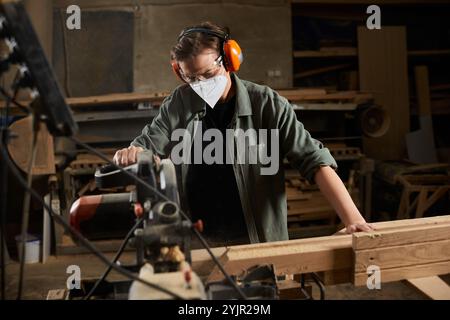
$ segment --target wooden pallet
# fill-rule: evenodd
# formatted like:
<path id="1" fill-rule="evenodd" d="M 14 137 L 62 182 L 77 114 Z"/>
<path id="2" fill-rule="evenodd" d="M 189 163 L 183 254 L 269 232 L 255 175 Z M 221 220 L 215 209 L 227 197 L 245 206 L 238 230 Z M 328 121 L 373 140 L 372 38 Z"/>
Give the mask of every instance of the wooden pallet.
<path id="1" fill-rule="evenodd" d="M 315 184 L 311 185 L 297 172 L 288 171 L 286 175 L 287 216 L 288 230 L 290 239 L 296 239 L 308 237 L 330 235 L 337 231 L 339 220 L 337 214 L 331 205 Z M 359 204 L 359 190 L 352 185 L 348 188 L 356 204 Z"/>
<path id="2" fill-rule="evenodd" d="M 107 162 L 100 158 L 94 155 L 90 154 L 79 154 L 74 161 L 71 162 L 69 166 L 73 169 L 95 169 L 98 167 L 105 165 Z M 109 154 L 105 155 L 109 157 L 108 158 L 112 159 L 113 155 Z"/>
<path id="3" fill-rule="evenodd" d="M 329 147 L 331 155 L 337 160 L 355 160 L 359 159 L 362 155 L 360 148 L 352 147 Z"/>

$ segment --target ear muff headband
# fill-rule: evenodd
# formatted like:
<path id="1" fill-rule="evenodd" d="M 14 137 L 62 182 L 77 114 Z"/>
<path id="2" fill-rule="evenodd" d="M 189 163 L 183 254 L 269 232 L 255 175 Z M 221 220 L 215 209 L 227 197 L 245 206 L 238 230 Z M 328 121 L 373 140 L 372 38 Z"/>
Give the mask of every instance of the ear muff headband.
<path id="1" fill-rule="evenodd" d="M 203 28 L 191 28 L 186 30 L 181 34 L 180 35 L 177 40 L 179 42 L 183 37 L 193 33 L 203 33 L 218 37 L 219 38 L 224 41 L 225 41 L 229 39 L 229 35 L 225 33 L 217 32 L 209 29 Z"/>

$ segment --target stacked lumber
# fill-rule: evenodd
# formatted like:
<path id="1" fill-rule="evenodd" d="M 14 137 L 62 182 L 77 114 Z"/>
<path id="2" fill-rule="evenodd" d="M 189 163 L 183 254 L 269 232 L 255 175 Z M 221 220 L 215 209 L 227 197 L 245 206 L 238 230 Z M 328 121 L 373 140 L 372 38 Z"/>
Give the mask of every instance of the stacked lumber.
<path id="1" fill-rule="evenodd" d="M 412 278 L 420 278 L 435 275 L 450 273 L 450 221 L 439 222 L 437 219 L 433 224 L 420 224 L 409 226 L 399 226 L 390 230 L 383 230 L 379 232 L 365 233 L 357 233 L 352 236 L 352 246 L 354 251 L 355 265 L 353 283 L 356 285 L 365 285 L 367 280 L 367 268 L 372 265 L 379 267 L 381 271 L 381 275 L 383 282 L 387 282 Z"/>
<path id="2" fill-rule="evenodd" d="M 166 92 L 154 93 L 140 93 L 135 92 L 131 93 L 120 93 L 96 96 L 78 97 L 67 98 L 66 101 L 73 111 L 80 112 L 94 108 L 97 110 L 103 110 L 107 111 L 111 109 L 111 106 L 132 105 L 142 106 L 147 108 L 152 107 L 158 108 L 164 100 L 170 93 Z M 278 90 L 278 93 L 290 101 L 295 103 L 302 102 L 311 103 L 326 102 L 330 103 L 337 108 L 339 103 L 342 108 L 347 108 L 354 109 L 358 103 L 363 103 L 372 100 L 372 94 L 355 91 L 328 91 L 324 89 L 313 88 L 311 89 L 300 89 Z M 11 114 L 19 114 L 22 112 L 12 104 L 11 109 Z M 28 106 L 31 101 L 18 101 L 23 105 Z M 4 101 L 0 101 L 0 109 L 5 107 Z"/>
<path id="3" fill-rule="evenodd" d="M 290 239 L 295 239 L 321 235 L 329 235 L 333 233 L 337 230 L 336 219 L 336 214 L 334 210 L 327 200 L 322 194 L 316 185 L 311 185 L 297 173 L 297 175 L 286 176 L 286 191 L 288 215 L 287 219 L 289 235 Z"/>
<path id="4" fill-rule="evenodd" d="M 288 230 L 290 239 L 296 239 L 309 237 L 330 235 L 337 231 L 339 224 L 338 216 L 332 206 L 319 189 L 317 185 L 312 185 L 295 170 L 290 169 L 285 171 L 285 178 L 286 180 L 285 187 L 287 202 L 287 216 Z M 355 187 L 352 178 L 346 184 L 346 185 L 356 205 L 359 206 L 359 189 Z"/>
<path id="5" fill-rule="evenodd" d="M 338 102 L 354 103 L 356 104 L 370 101 L 373 99 L 373 95 L 371 93 L 367 93 L 356 91 L 328 91 L 324 89 L 294 89 L 290 90 L 278 90 L 279 94 L 287 99 L 292 102 L 329 102 L 340 103 Z"/>
<path id="6" fill-rule="evenodd" d="M 76 159 L 72 161 L 69 165 L 71 169 L 91 169 L 95 170 L 98 167 L 100 167 L 108 163 L 94 154 L 89 154 L 81 153 L 76 156 Z M 102 150 L 107 157 L 112 160 L 114 153 Z"/>
<path id="7" fill-rule="evenodd" d="M 77 97 L 67 98 L 67 104 L 72 108 L 78 108 L 92 106 L 101 106 L 103 105 L 108 106 L 116 104 L 125 104 L 147 102 L 151 102 L 160 105 L 162 102 L 169 94 L 168 92 L 154 93 L 140 93 L 134 92 L 132 93 L 123 93 L 103 95 L 99 96 Z"/>
<path id="8" fill-rule="evenodd" d="M 226 271 L 232 275 L 238 275 L 254 265 L 263 264 L 273 264 L 277 275 L 284 275 L 301 274 L 315 272 L 328 272 L 328 279 L 333 279 L 337 282 L 352 282 L 357 285 L 365 285 L 368 276 L 364 267 L 370 264 L 377 264 L 381 271 L 381 282 L 386 282 L 440 275 L 450 273 L 450 215 L 434 217 L 374 223 L 376 231 L 356 233 L 351 235 L 340 232 L 332 236 L 225 247 L 214 248 L 213 252 L 223 264 Z M 207 277 L 211 280 L 219 280 L 223 277 L 205 250 L 192 250 L 192 267 L 200 276 Z"/>

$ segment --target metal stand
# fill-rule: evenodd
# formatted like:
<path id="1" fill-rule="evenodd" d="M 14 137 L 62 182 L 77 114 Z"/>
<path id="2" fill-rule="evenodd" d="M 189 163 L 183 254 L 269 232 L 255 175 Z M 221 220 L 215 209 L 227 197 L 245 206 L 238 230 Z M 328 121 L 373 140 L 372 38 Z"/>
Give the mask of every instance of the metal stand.
<path id="1" fill-rule="evenodd" d="M 6 264 L 9 260 L 8 252 L 6 246 L 6 240 L 5 236 L 6 232 L 7 202 L 8 176 L 8 169 L 6 163 L 4 159 L 2 159 L 1 166 L 2 185 L 1 194 L 1 205 L 0 228 L 0 256 L 1 278 L 1 299 L 4 300 L 6 299 L 6 294 L 5 290 L 6 282 L 5 284 L 6 274 Z M 1 128 L 1 133 L 2 145 L 6 146 L 9 136 L 9 130 L 7 126 Z"/>

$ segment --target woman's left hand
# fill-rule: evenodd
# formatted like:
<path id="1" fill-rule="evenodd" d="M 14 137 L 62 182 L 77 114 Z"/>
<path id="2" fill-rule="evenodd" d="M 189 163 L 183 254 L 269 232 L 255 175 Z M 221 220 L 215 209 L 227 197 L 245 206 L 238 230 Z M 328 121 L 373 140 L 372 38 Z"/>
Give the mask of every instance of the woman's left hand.
<path id="1" fill-rule="evenodd" d="M 350 234 L 356 232 L 360 232 L 362 231 L 367 232 L 375 230 L 375 228 L 373 225 L 366 222 L 363 222 L 359 223 L 355 223 L 349 224 L 346 228 L 346 233 Z"/>

